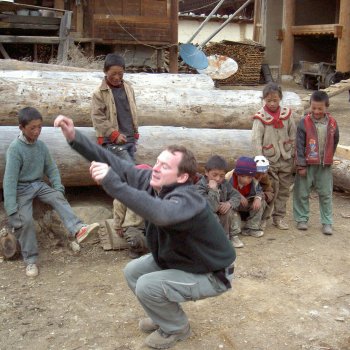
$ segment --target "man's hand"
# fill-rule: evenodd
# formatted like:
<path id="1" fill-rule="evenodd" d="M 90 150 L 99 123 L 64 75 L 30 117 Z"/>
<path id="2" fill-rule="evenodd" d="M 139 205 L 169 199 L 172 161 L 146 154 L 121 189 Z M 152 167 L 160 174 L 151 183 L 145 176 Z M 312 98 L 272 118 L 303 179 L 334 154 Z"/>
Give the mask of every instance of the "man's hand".
<path id="1" fill-rule="evenodd" d="M 209 180 L 208 185 L 209 188 L 212 189 L 217 189 L 218 187 L 218 185 L 216 181 L 214 180 Z"/>
<path id="2" fill-rule="evenodd" d="M 116 232 L 119 237 L 124 237 L 124 232 L 123 228 L 118 228 L 120 229 L 116 229 Z"/>
<path id="3" fill-rule="evenodd" d="M 90 168 L 90 172 L 91 176 L 96 183 L 99 184 L 101 183 L 107 174 L 110 168 L 108 164 L 104 163 L 97 162 L 93 161 L 91 164 Z"/>
<path id="4" fill-rule="evenodd" d="M 231 206 L 230 202 L 220 202 L 219 206 L 218 211 L 221 215 L 224 215 L 230 210 Z"/>
<path id="5" fill-rule="evenodd" d="M 242 194 L 241 197 L 240 203 L 242 207 L 246 207 L 248 206 L 248 202 L 247 198 L 245 198 Z"/>
<path id="6" fill-rule="evenodd" d="M 260 197 L 255 197 L 253 202 L 252 205 L 252 210 L 254 211 L 258 211 L 261 207 L 261 201 L 262 201 Z"/>
<path id="7" fill-rule="evenodd" d="M 65 116 L 61 115 L 60 115 L 58 116 L 57 116 L 54 122 L 54 127 L 60 127 L 66 139 L 70 142 L 74 140 L 75 138 L 75 132 L 73 120 Z"/>
<path id="8" fill-rule="evenodd" d="M 274 199 L 274 193 L 272 192 L 267 192 L 269 191 L 265 192 L 264 193 L 266 202 L 269 203 Z"/>
<path id="9" fill-rule="evenodd" d="M 298 171 L 299 176 L 305 177 L 307 174 L 307 168 L 305 167 L 303 168 L 299 168 Z"/>

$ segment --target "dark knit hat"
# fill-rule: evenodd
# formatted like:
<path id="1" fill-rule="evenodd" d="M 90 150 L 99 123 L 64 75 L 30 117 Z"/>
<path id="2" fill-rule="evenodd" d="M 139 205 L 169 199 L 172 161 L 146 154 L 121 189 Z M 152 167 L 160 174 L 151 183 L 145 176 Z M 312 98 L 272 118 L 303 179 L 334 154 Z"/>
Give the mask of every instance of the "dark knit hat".
<path id="1" fill-rule="evenodd" d="M 257 171 L 256 164 L 253 158 L 247 157 L 241 157 L 237 160 L 236 165 L 234 172 L 238 175 L 255 176 Z"/>
<path id="2" fill-rule="evenodd" d="M 105 58 L 104 65 L 104 71 L 106 72 L 110 67 L 115 66 L 119 66 L 125 68 L 125 61 L 123 57 L 117 54 L 113 54 L 107 54 Z"/>

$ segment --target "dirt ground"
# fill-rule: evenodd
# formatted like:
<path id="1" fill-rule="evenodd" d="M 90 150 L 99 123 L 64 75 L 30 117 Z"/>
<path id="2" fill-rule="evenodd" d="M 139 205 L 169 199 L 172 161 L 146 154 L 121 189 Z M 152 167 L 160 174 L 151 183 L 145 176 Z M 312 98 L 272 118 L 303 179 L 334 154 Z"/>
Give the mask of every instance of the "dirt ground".
<path id="1" fill-rule="evenodd" d="M 183 306 L 190 318 L 193 334 L 189 340 L 173 347 L 180 350 L 217 349 L 244 350 L 297 350 L 350 350 L 350 263 L 349 256 L 350 238 L 349 231 L 350 219 L 342 216 L 350 215 L 349 194 L 334 193 L 334 236 L 324 236 L 320 231 L 317 195 L 312 195 L 310 229 L 306 232 L 301 232 L 296 229 L 292 219 L 290 200 L 288 206 L 289 231 L 279 231 L 270 224 L 262 238 L 243 237 L 245 248 L 237 250 L 236 270 L 233 290 L 215 298 L 188 303 Z M 138 321 L 144 314 L 135 297 L 129 290 L 123 277 L 122 269 L 129 260 L 127 253 L 114 251 L 106 252 L 97 244 L 87 243 L 80 254 L 75 255 L 65 247 L 57 247 L 54 241 L 45 235 L 40 235 L 40 275 L 35 279 L 26 278 L 23 264 L 20 260 L 0 262 L 0 350 L 25 349 L 69 349 L 124 350 L 145 349 L 143 342 L 145 335 L 138 330 Z M 331 110 L 338 121 L 341 129 L 341 144 L 349 144 L 349 127 L 347 117 L 349 106 L 348 97 L 345 93 L 331 99 Z M 101 192 L 92 196 L 88 188 L 81 191 L 79 197 L 109 206 L 112 201 Z M 71 202 L 75 201 L 75 195 L 67 194 Z M 5 214 L 1 208 L 0 219 Z"/>

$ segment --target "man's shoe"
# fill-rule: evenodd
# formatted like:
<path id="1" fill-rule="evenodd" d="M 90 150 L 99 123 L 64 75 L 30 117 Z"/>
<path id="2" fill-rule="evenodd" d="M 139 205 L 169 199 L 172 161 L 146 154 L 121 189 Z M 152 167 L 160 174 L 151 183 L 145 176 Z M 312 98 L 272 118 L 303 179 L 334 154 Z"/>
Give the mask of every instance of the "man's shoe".
<path id="1" fill-rule="evenodd" d="M 297 229 L 300 230 L 304 231 L 308 230 L 308 226 L 307 222 L 303 221 L 301 222 L 297 222 Z"/>
<path id="2" fill-rule="evenodd" d="M 232 237 L 231 240 L 232 244 L 234 248 L 240 248 L 244 247 L 244 246 L 243 242 L 239 239 L 238 235 L 236 235 Z"/>
<path id="3" fill-rule="evenodd" d="M 251 236 L 257 238 L 262 237 L 264 235 L 264 231 L 260 229 L 246 229 L 242 231 L 242 235 Z"/>
<path id="4" fill-rule="evenodd" d="M 332 233 L 332 225 L 328 224 L 323 224 L 322 229 L 322 233 L 326 235 L 332 235 L 333 231 Z"/>
<path id="5" fill-rule="evenodd" d="M 284 221 L 284 218 L 274 218 L 273 221 L 273 225 L 277 227 L 278 229 L 283 230 L 288 230 L 289 228 L 288 224 Z"/>
<path id="6" fill-rule="evenodd" d="M 98 223 L 94 223 L 86 226 L 84 226 L 76 233 L 75 237 L 78 244 L 79 244 L 85 240 L 86 240 L 89 235 L 92 234 L 97 233 L 99 229 L 100 225 Z"/>
<path id="7" fill-rule="evenodd" d="M 146 338 L 145 343 L 150 347 L 156 349 L 166 349 L 171 347 L 175 345 L 177 341 L 179 341 L 187 339 L 191 334 L 191 332 L 189 324 L 187 326 L 182 332 L 174 334 L 168 334 L 162 331 L 160 328 L 152 333 Z"/>
<path id="8" fill-rule="evenodd" d="M 139 321 L 139 328 L 142 332 L 149 333 L 156 331 L 158 328 L 159 330 L 159 326 L 154 323 L 151 318 L 145 318 Z"/>
<path id="9" fill-rule="evenodd" d="M 28 264 L 26 268 L 26 276 L 29 277 L 34 277 L 38 276 L 39 273 L 38 268 L 36 264 Z"/>
<path id="10" fill-rule="evenodd" d="M 264 230 L 266 228 L 267 224 L 267 220 L 261 220 L 260 227 L 261 230 Z"/>

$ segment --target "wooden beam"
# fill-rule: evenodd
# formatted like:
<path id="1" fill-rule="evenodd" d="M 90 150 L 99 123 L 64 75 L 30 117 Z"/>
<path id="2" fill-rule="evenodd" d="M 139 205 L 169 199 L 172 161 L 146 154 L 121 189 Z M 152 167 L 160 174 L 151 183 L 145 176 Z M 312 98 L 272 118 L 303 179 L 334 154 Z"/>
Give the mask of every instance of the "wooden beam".
<path id="1" fill-rule="evenodd" d="M 28 43 L 49 44 L 58 44 L 60 41 L 59 37 L 55 37 L 35 36 L 24 36 L 4 35 L 0 35 L 0 42 L 3 43 Z"/>
<path id="2" fill-rule="evenodd" d="M 336 66 L 336 70 L 343 73 L 350 71 L 350 58 L 349 60 L 350 54 L 350 0 L 340 0 L 339 17 L 339 25 L 343 26 L 343 31 L 342 35 L 339 39 L 338 37 L 337 53 Z"/>
<path id="3" fill-rule="evenodd" d="M 332 34 L 336 37 L 341 37 L 342 35 L 342 26 L 334 24 L 323 24 L 319 25 L 310 25 L 292 26 L 291 29 L 293 35 L 332 35 Z"/>
<path id="4" fill-rule="evenodd" d="M 4 47 L 0 41 L 0 52 L 2 55 L 4 59 L 10 59 L 10 57 Z"/>
<path id="5" fill-rule="evenodd" d="M 178 71 L 178 8 L 179 8 L 178 4 L 178 0 L 171 0 L 170 3 L 171 8 L 170 9 L 170 30 L 171 42 L 171 46 L 169 50 L 169 72 L 172 73 L 177 73 Z"/>
<path id="6" fill-rule="evenodd" d="M 291 75 L 293 67 L 294 47 L 294 37 L 292 33 L 292 26 L 294 25 L 295 17 L 295 0 L 284 0 L 283 7 L 283 40 L 281 44 L 281 75 Z"/>
<path id="7" fill-rule="evenodd" d="M 253 40 L 256 42 L 260 42 L 261 26 L 261 0 L 255 0 L 254 5 L 254 15 Z"/>

